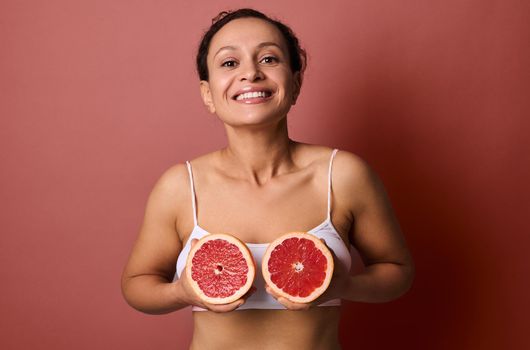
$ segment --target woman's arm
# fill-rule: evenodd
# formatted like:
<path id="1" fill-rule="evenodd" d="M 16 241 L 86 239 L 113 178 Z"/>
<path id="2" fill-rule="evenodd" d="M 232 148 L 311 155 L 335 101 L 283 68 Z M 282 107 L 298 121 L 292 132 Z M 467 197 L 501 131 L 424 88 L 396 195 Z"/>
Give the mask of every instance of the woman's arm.
<path id="1" fill-rule="evenodd" d="M 162 314 L 171 312 L 189 305 L 184 300 L 181 289 L 178 284 L 172 282 L 175 271 L 176 260 L 182 248 L 182 245 L 176 230 L 176 224 L 178 204 L 186 192 L 185 188 L 187 172 L 184 165 L 178 164 L 167 170 L 156 183 L 148 199 L 143 222 L 136 242 L 123 272 L 121 282 L 122 294 L 130 306 L 142 312 L 150 314 Z"/>
<path id="2" fill-rule="evenodd" d="M 130 306 L 142 312 L 149 314 L 164 314 L 172 312 L 190 305 L 195 305 L 216 312 L 229 312 L 241 305 L 252 294 L 252 290 L 241 298 L 231 303 L 220 305 L 214 305 L 201 301 L 189 284 L 186 274 L 182 274 L 178 280 L 172 282 L 178 256 L 182 249 L 182 243 L 177 232 L 177 213 L 181 210 L 185 213 L 191 215 L 191 194 L 187 170 L 184 165 L 180 164 L 172 167 L 163 174 L 154 187 L 149 197 L 142 226 L 138 237 L 123 273 L 121 282 L 122 294 Z"/>
<path id="3" fill-rule="evenodd" d="M 267 292 L 271 294 L 282 304 L 290 310 L 305 310 L 329 300 L 339 298 L 356 302 L 380 303 L 393 300 L 401 296 L 411 287 L 414 276 L 414 267 L 412 259 L 382 183 L 374 171 L 360 158 L 349 152 L 343 151 L 337 153 L 333 168 L 333 192 L 337 206 L 342 208 L 352 223 L 349 236 L 350 243 L 356 247 L 362 257 L 365 267 L 364 272 L 351 276 L 334 256 L 336 262 L 332 280 L 326 292 L 314 301 L 307 304 L 295 303 L 275 294 L 272 290 L 267 287 Z"/>
<path id="4" fill-rule="evenodd" d="M 357 275 L 348 277 L 344 284 L 342 298 L 352 301 L 377 303 L 391 301 L 401 296 L 410 289 L 414 276 L 414 266 L 413 261 L 383 185 L 376 173 L 360 158 L 350 153 L 342 152 L 340 161 L 341 167 L 338 181 L 349 197 L 350 213 L 354 219 L 350 233 L 350 243 L 357 248 L 366 267 L 364 271 Z"/>

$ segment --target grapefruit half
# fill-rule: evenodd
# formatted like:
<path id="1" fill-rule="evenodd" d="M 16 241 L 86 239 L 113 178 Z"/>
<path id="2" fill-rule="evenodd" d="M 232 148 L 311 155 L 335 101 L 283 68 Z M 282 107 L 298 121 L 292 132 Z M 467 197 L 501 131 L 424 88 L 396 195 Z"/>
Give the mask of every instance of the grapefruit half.
<path id="1" fill-rule="evenodd" d="M 262 272 L 265 282 L 275 293 L 284 297 L 291 301 L 301 303 L 308 303 L 319 297 L 328 287 L 332 277 L 334 265 L 332 254 L 323 242 L 313 235 L 305 232 L 293 232 L 282 236 L 272 242 L 266 251 L 262 261 Z"/>
<path id="2" fill-rule="evenodd" d="M 251 288 L 255 275 L 255 264 L 252 256 L 246 245 L 238 239 L 233 236 L 226 234 L 210 234 L 201 238 L 190 251 L 187 259 L 186 270 L 187 276 L 193 289 L 202 300 L 208 303 L 215 304 L 225 304 L 235 301 L 245 294 Z"/>

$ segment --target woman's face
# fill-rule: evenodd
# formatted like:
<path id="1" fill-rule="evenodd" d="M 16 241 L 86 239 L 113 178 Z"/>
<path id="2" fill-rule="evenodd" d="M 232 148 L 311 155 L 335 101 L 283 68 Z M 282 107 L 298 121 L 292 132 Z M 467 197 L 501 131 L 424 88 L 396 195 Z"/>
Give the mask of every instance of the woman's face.
<path id="1" fill-rule="evenodd" d="M 212 39 L 207 57 L 207 61 L 209 73 L 209 81 L 200 81 L 201 93 L 204 102 L 212 113 L 216 113 L 222 121 L 232 126 L 253 125 L 265 125 L 279 120 L 285 117 L 291 106 L 295 103 L 300 87 L 299 73 L 291 73 L 288 50 L 281 32 L 273 25 L 266 21 L 255 18 L 241 18 L 229 22 L 216 33 Z"/>

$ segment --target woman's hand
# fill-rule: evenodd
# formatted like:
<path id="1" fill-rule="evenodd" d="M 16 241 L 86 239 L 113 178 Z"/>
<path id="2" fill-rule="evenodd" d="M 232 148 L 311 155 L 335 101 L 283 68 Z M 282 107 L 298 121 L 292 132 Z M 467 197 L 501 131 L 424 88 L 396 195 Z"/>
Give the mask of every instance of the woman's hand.
<path id="1" fill-rule="evenodd" d="M 179 279 L 175 282 L 177 285 L 177 289 L 180 290 L 181 298 L 188 304 L 196 306 L 207 309 L 211 311 L 220 313 L 233 311 L 244 303 L 249 296 L 253 294 L 257 290 L 254 286 L 244 295 L 239 299 L 233 302 L 225 304 L 213 304 L 205 302 L 199 298 L 199 297 L 192 287 L 186 273 L 186 267 L 185 267 Z M 192 239 L 191 244 L 191 248 L 197 243 L 198 239 Z"/>
<path id="2" fill-rule="evenodd" d="M 345 294 L 350 276 L 349 274 L 331 249 L 329 249 L 333 257 L 334 263 L 334 270 L 330 284 L 324 293 L 310 303 L 301 303 L 293 302 L 277 294 L 270 288 L 266 285 L 266 291 L 276 299 L 285 307 L 290 310 L 306 310 L 330 300 L 339 298 L 340 300 Z M 320 240 L 326 245 L 325 239 Z"/>

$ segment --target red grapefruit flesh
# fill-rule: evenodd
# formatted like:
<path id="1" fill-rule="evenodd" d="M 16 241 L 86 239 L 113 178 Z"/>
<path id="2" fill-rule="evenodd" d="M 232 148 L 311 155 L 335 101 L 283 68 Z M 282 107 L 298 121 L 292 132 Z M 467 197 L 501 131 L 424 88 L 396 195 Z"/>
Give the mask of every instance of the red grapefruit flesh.
<path id="1" fill-rule="evenodd" d="M 251 288 L 255 275 L 255 264 L 252 256 L 246 245 L 238 239 L 228 234 L 210 234 L 200 239 L 190 251 L 187 259 L 186 270 L 187 276 L 193 289 L 203 301 L 213 304 L 225 304 L 235 301 L 245 294 Z"/>
<path id="2" fill-rule="evenodd" d="M 324 243 L 314 235 L 304 232 L 293 232 L 282 236 L 271 243 L 264 255 L 262 262 L 262 272 L 265 282 L 275 293 L 284 297 L 291 301 L 301 303 L 308 303 L 319 297 L 328 287 L 332 277 L 334 265 L 331 253 Z"/>

